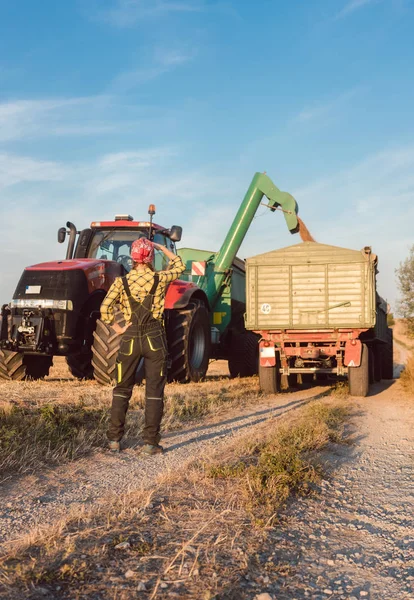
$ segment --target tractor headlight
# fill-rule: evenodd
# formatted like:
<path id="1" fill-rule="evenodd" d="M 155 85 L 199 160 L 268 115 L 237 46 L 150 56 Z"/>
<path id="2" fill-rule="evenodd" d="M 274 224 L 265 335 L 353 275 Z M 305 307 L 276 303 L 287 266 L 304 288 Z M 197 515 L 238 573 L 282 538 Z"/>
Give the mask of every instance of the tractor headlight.
<path id="1" fill-rule="evenodd" d="M 63 300 L 41 299 L 14 299 L 10 301 L 9 306 L 12 308 L 45 308 L 52 309 L 69 310 L 73 310 L 73 302 L 70 300 Z"/>

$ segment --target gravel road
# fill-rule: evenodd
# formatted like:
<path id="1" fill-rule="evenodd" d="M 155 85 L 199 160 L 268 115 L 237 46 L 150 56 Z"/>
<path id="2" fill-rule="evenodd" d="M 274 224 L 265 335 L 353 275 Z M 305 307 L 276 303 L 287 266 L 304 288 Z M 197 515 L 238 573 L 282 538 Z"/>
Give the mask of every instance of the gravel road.
<path id="1" fill-rule="evenodd" d="M 115 456 L 106 451 L 97 451 L 88 457 L 38 474 L 21 477 L 2 486 L 1 496 L 7 500 L 0 505 L 0 540 L 2 544 L 19 536 L 35 526 L 49 523 L 73 508 L 99 502 L 113 494 L 149 488 L 161 475 L 184 468 L 188 461 L 217 449 L 227 443 L 229 436 L 241 435 L 264 422 L 298 408 L 307 402 L 321 397 L 327 393 L 327 387 L 314 387 L 310 389 L 269 397 L 266 403 L 224 413 L 219 419 L 204 421 L 165 435 L 162 442 L 166 450 L 162 456 L 144 457 L 139 453 L 139 447 L 129 448 Z"/>
<path id="2" fill-rule="evenodd" d="M 269 582 L 259 588 L 273 600 L 287 600 L 307 598 L 314 600 L 337 598 L 344 600 L 357 600 L 364 598 L 375 600 L 414 600 L 414 530 L 413 526 L 414 504 L 413 466 L 414 450 L 414 398 L 402 390 L 398 381 L 375 384 L 369 397 L 365 399 L 355 399 L 354 443 L 341 449 L 338 454 L 325 456 L 327 463 L 335 469 L 333 477 L 322 482 L 320 494 L 312 498 L 295 499 L 283 516 L 281 525 L 271 530 L 261 561 L 260 575 L 255 581 Z M 240 598 L 254 598 L 256 595 L 242 592 Z"/>

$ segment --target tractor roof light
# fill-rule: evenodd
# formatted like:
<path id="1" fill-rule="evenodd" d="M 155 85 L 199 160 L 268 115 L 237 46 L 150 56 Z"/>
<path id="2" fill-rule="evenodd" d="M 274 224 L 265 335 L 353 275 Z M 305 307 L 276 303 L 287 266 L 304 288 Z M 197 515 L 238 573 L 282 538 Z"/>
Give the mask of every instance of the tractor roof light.
<path id="1" fill-rule="evenodd" d="M 156 213 L 156 208 L 154 204 L 150 204 L 148 210 L 148 214 L 152 216 L 153 215 Z"/>
<path id="2" fill-rule="evenodd" d="M 115 215 L 115 221 L 133 221 L 133 217 L 131 215 L 127 214 L 117 214 L 119 215 Z"/>

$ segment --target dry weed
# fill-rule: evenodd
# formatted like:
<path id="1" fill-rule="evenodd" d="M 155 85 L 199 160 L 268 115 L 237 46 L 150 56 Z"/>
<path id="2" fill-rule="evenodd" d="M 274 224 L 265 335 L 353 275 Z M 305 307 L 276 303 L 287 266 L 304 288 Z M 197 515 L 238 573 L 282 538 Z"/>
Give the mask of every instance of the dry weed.
<path id="1" fill-rule="evenodd" d="M 414 394 L 414 357 L 412 354 L 407 361 L 404 369 L 401 373 L 400 378 L 403 388 L 410 393 Z"/>
<path id="2" fill-rule="evenodd" d="M 231 478 L 235 485 L 239 486 L 246 505 L 251 508 L 260 506 L 272 511 L 281 506 L 292 493 L 307 493 L 320 476 L 320 468 L 314 459 L 315 453 L 325 447 L 331 441 L 337 442 L 341 441 L 342 425 L 348 413 L 346 406 L 341 404 L 333 405 L 318 402 L 308 407 L 299 421 L 279 428 L 259 442 L 247 444 L 244 448 L 244 454 L 231 463 L 209 465 L 209 474 L 216 478 Z"/>

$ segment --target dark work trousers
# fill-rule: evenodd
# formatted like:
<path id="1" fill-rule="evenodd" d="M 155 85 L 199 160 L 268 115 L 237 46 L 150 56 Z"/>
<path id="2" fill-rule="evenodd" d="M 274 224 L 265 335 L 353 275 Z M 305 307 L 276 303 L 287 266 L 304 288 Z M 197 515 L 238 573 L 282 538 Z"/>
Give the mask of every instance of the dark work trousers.
<path id="1" fill-rule="evenodd" d="M 154 294 L 159 281 L 158 277 L 155 273 L 153 286 L 142 302 L 136 301 L 131 295 L 126 276 L 122 280 L 131 306 L 132 322 L 122 338 L 117 360 L 117 383 L 113 391 L 113 397 L 110 418 L 110 423 L 107 434 L 109 440 L 120 441 L 124 433 L 126 415 L 135 382 L 135 375 L 140 360 L 144 357 L 146 386 L 145 411 L 145 423 L 143 431 L 143 438 L 146 443 L 154 445 L 158 444 L 160 440 L 160 428 L 163 412 L 164 389 L 166 381 L 167 346 L 165 330 L 162 322 L 154 318 L 151 312 Z"/>

